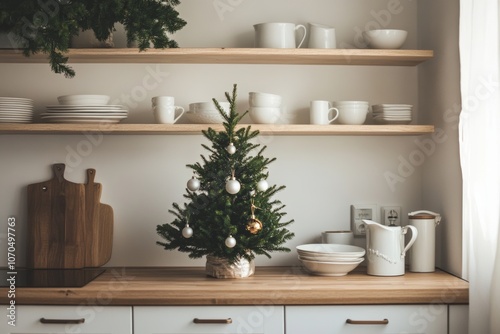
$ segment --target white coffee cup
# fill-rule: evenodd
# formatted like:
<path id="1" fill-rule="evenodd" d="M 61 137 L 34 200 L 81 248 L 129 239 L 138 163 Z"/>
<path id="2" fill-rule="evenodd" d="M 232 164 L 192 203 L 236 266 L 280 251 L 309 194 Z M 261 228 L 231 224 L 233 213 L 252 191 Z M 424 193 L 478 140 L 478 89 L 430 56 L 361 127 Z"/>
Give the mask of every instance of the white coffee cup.
<path id="1" fill-rule="evenodd" d="M 352 245 L 354 242 L 354 236 L 352 231 L 346 231 L 348 230 L 344 231 L 326 231 L 322 232 L 321 237 L 322 235 L 322 243 L 331 244 L 339 244 Z"/>
<path id="2" fill-rule="evenodd" d="M 177 106 L 173 106 L 157 105 L 153 107 L 154 116 L 157 123 L 162 124 L 173 124 L 183 115 L 185 111 L 183 107 Z"/>
<path id="3" fill-rule="evenodd" d="M 326 25 L 314 23 L 308 23 L 309 27 L 309 35 L 308 48 L 336 48 L 336 37 L 334 28 Z"/>
<path id="4" fill-rule="evenodd" d="M 326 125 L 332 123 L 339 115 L 339 110 L 332 106 L 331 102 L 327 101 L 319 100 L 315 100 L 310 102 L 310 124 L 322 125 Z"/>
<path id="5" fill-rule="evenodd" d="M 155 105 L 174 106 L 175 104 L 175 98 L 171 96 L 157 96 L 152 98 L 152 102 L 153 108 Z"/>
<path id="6" fill-rule="evenodd" d="M 262 48 L 300 48 L 306 38 L 307 30 L 304 25 L 297 25 L 293 23 L 262 23 L 253 25 L 255 32 L 255 47 Z M 297 47 L 296 40 L 296 31 L 299 29 L 303 29 L 303 36 Z"/>

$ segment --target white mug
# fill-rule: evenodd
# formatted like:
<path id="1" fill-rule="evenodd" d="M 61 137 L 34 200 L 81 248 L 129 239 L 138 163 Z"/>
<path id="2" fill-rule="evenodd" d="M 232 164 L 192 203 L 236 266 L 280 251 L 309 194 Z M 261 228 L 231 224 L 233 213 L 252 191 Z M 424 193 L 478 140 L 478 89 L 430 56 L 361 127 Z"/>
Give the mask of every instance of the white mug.
<path id="1" fill-rule="evenodd" d="M 320 100 L 310 101 L 310 124 L 322 125 L 326 125 L 331 123 L 336 120 L 339 115 L 339 110 L 332 106 L 331 102 L 327 101 Z M 333 111 L 335 111 L 335 116 L 333 116 Z"/>
<path id="2" fill-rule="evenodd" d="M 177 106 L 171 106 L 157 105 L 153 107 L 154 115 L 156 122 L 160 124 L 173 124 L 183 115 L 185 111 L 183 107 Z M 176 112 L 179 111 L 179 113 Z M 175 115 L 178 114 L 177 116 Z"/>
<path id="3" fill-rule="evenodd" d="M 307 30 L 305 26 L 292 23 L 261 23 L 253 25 L 255 32 L 255 47 L 262 48 L 300 48 L 306 38 Z M 303 37 L 297 47 L 296 43 L 296 38 L 295 34 L 298 29 L 303 29 Z"/>
<path id="4" fill-rule="evenodd" d="M 152 98 L 152 105 L 153 107 L 157 105 L 170 106 L 174 106 L 175 104 L 175 98 L 171 96 L 157 96 Z"/>
<path id="5" fill-rule="evenodd" d="M 336 48 L 336 37 L 334 28 L 326 25 L 313 23 L 309 23 L 309 35 L 308 48 Z"/>
<path id="6" fill-rule="evenodd" d="M 322 232 L 322 243 L 331 244 L 339 244 L 352 245 L 354 242 L 354 236 L 352 231 L 346 231 L 348 230 L 344 231 L 326 231 Z"/>

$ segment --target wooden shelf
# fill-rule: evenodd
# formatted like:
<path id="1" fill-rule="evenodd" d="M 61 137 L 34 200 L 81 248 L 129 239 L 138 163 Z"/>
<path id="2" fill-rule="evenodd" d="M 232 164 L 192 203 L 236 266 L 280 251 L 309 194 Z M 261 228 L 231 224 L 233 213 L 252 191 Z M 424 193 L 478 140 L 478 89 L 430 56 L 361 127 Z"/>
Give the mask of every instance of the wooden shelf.
<path id="1" fill-rule="evenodd" d="M 222 124 L 176 124 L 172 125 L 160 124 L 56 124 L 43 123 L 23 124 L 9 124 L 5 123 L 0 125 L 0 134 L 80 134 L 89 132 L 106 134 L 167 135 L 196 135 L 201 134 L 201 131 L 210 127 L 217 131 L 223 130 Z M 292 124 L 259 125 L 251 124 L 252 130 L 259 130 L 262 135 L 306 135 L 310 136 L 327 135 L 365 135 L 369 136 L 380 135 L 393 135 L 397 136 L 406 135 L 422 135 L 434 132 L 434 126 L 430 125 L 324 125 Z M 249 124 L 240 124 L 241 128 Z"/>
<path id="2" fill-rule="evenodd" d="M 124 48 L 114 48 L 104 49 L 70 49 L 67 54 L 70 63 L 166 63 L 189 64 L 290 64 L 313 65 L 375 65 L 398 66 L 415 66 L 433 57 L 433 50 L 399 50 L 351 49 L 278 49 L 256 48 L 186 48 L 164 49 L 149 49 L 140 53 L 138 49 Z M 0 50 L 0 63 L 47 63 L 47 55 L 39 54 L 26 57 L 18 50 Z"/>

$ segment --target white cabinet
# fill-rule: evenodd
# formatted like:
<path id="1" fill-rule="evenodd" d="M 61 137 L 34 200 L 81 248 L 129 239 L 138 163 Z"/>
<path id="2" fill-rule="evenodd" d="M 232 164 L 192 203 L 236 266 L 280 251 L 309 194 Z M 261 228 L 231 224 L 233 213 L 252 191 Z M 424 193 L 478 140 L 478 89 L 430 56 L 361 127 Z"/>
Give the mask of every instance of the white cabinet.
<path id="1" fill-rule="evenodd" d="M 286 334 L 302 334 L 306 333 L 323 334 L 340 333 L 344 334 L 398 333 L 427 334 L 447 334 L 448 305 L 440 304 L 430 305 L 385 305 L 351 306 L 289 306 L 285 307 Z"/>
<path id="2" fill-rule="evenodd" d="M 467 334 L 468 332 L 469 305 L 449 305 L 449 334 Z"/>
<path id="3" fill-rule="evenodd" d="M 5 318 L 0 321 L 0 334 L 25 334 L 29 333 L 38 334 L 78 333 L 85 334 L 132 334 L 132 307 L 124 307 L 83 305 L 81 306 L 18 306 L 15 313 L 16 321 L 15 326 L 9 325 Z"/>
<path id="4" fill-rule="evenodd" d="M 187 333 L 194 334 L 198 333 L 203 334 L 234 334 L 238 333 L 261 334 L 284 334 L 284 307 L 271 305 L 260 305 L 256 306 L 154 306 L 134 307 L 134 333 L 139 334 L 178 334 Z"/>

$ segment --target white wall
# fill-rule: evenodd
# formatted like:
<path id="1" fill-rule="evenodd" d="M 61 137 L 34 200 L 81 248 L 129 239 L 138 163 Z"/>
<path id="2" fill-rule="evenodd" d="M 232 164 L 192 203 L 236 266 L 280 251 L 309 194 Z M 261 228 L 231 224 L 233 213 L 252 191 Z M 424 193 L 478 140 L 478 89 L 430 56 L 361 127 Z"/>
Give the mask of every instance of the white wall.
<path id="1" fill-rule="evenodd" d="M 429 143 L 429 148 L 434 147 L 433 151 L 429 151 L 428 160 L 423 169 L 423 208 L 441 213 L 443 217 L 443 223 L 437 228 L 438 236 L 438 263 L 445 269 L 462 277 L 462 181 L 459 157 L 458 134 L 458 118 L 461 103 L 460 92 L 459 57 L 458 46 L 459 2 L 454 0 L 442 1 L 419 0 L 419 48 L 435 50 L 435 58 L 419 67 L 419 102 L 423 122 L 433 124 L 442 134 L 440 142 L 434 141 L 434 146 Z"/>
<path id="2" fill-rule="evenodd" d="M 96 181 L 103 184 L 102 202 L 110 204 L 115 211 L 115 233 L 112 258 L 108 265 L 150 266 L 163 265 L 204 265 L 204 260 L 189 260 L 186 254 L 163 251 L 157 244 L 156 225 L 171 221 L 168 211 L 172 203 L 182 201 L 185 184 L 192 174 L 184 165 L 200 160 L 202 135 L 182 136 L 135 136 L 109 135 L 102 138 L 82 135 L 1 135 L 0 140 L 0 219 L 6 221 L 9 216 L 16 216 L 18 223 L 18 258 L 23 258 L 25 246 L 26 185 L 51 179 L 50 164 L 64 161 L 69 167 L 65 177 L 74 182 L 85 182 L 85 168 L 97 169 Z M 75 64 L 76 78 L 70 80 L 50 72 L 48 65 L 0 64 L 0 96 L 23 96 L 35 99 L 37 113 L 44 113 L 44 105 L 57 104 L 56 97 L 67 94 L 90 93 L 107 94 L 130 109 L 129 123 L 151 123 L 153 119 L 150 109 L 150 98 L 157 95 L 174 95 L 179 105 L 186 107 L 191 102 L 220 98 L 237 83 L 239 87 L 239 108 L 246 109 L 248 91 L 274 92 L 282 95 L 286 105 L 284 123 L 308 123 L 308 101 L 315 99 L 341 100 L 348 99 L 366 100 L 372 103 L 414 103 L 418 123 L 422 123 L 422 109 L 418 103 L 418 67 L 376 67 L 268 65 L 169 65 L 137 64 L 91 65 Z M 402 205 L 404 213 L 424 207 L 422 184 L 425 168 L 417 168 L 391 187 L 384 176 L 388 171 L 397 174 L 402 161 L 408 161 L 421 137 L 261 136 L 259 141 L 268 146 L 267 155 L 277 157 L 277 161 L 270 166 L 270 182 L 288 186 L 278 197 L 287 207 L 288 217 L 297 221 L 290 227 L 297 236 L 286 245 L 292 248 L 299 244 L 317 241 L 322 229 L 349 229 L 349 205 L 355 203 Z M 207 46 L 252 47 L 253 24 L 266 21 L 315 22 L 329 24 L 337 28 L 337 45 L 356 45 L 357 32 L 367 27 L 384 26 L 407 29 L 410 33 L 405 48 L 417 48 L 417 2 L 401 1 L 398 14 L 386 15 L 397 1 L 332 0 L 316 1 L 257 0 L 251 1 L 194 1 L 185 1 L 177 8 L 189 24 L 174 37 L 184 47 Z M 274 254 L 273 259 L 257 258 L 257 265 L 296 264 L 296 255 L 293 251 L 287 254 Z M 143 81 L 156 72 L 157 87 L 149 90 L 144 89 Z M 232 10 L 221 14 L 213 5 L 222 3 L 233 3 Z M 6 258 L 4 246 L 0 251 L 0 265 L 5 265 Z M 356 240 L 361 246 L 365 240 Z"/>

